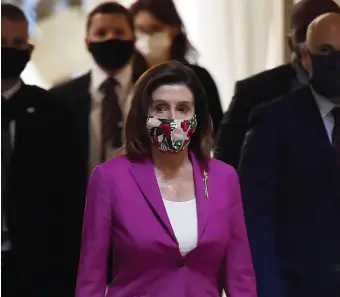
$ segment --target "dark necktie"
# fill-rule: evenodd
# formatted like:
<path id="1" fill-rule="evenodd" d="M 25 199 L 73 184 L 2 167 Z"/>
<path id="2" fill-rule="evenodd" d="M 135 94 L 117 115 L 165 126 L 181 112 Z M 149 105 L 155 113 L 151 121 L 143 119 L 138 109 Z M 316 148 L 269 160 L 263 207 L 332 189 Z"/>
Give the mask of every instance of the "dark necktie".
<path id="1" fill-rule="evenodd" d="M 121 147 L 122 143 L 122 112 L 118 102 L 118 98 L 115 89 L 117 82 L 112 78 L 108 78 L 101 87 L 102 92 L 104 93 L 104 97 L 102 103 L 102 124 L 101 128 L 102 136 L 101 155 L 102 161 L 106 161 L 106 148 L 111 145 L 113 148 L 117 148 Z"/>
<path id="2" fill-rule="evenodd" d="M 334 119 L 334 128 L 332 134 L 332 142 L 335 152 L 336 159 L 338 164 L 340 165 L 340 107 L 337 107 L 333 109 L 332 112 Z"/>
<path id="3" fill-rule="evenodd" d="M 1 181 L 2 205 L 1 209 L 2 211 L 1 234 L 1 240 L 2 244 L 10 239 L 8 235 L 7 227 L 3 224 L 6 223 L 5 206 L 3 203 L 4 200 L 6 200 L 7 192 L 6 188 L 8 173 L 8 171 L 13 150 L 11 142 L 10 125 L 8 121 L 6 122 L 2 121 L 1 134 L 1 162 L 2 160 L 1 169 Z M 2 96 L 1 101 L 2 107 L 5 103 L 5 100 Z"/>

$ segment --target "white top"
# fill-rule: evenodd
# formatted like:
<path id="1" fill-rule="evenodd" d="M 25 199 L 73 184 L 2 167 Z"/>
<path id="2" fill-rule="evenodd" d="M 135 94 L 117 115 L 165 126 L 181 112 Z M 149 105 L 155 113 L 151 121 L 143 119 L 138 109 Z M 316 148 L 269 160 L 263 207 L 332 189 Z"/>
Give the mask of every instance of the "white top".
<path id="1" fill-rule="evenodd" d="M 317 104 L 327 132 L 330 142 L 332 142 L 332 134 L 334 127 L 335 123 L 334 122 L 334 117 L 332 113 L 333 108 L 338 107 L 340 107 L 340 106 L 335 104 L 329 100 L 319 94 L 312 88 L 312 92 Z"/>
<path id="2" fill-rule="evenodd" d="M 196 199 L 191 200 L 182 202 L 176 202 L 164 199 L 163 198 L 164 203 L 169 219 L 178 242 L 180 251 L 183 257 L 187 254 L 197 246 L 198 238 L 198 231 L 197 214 Z"/>
<path id="3" fill-rule="evenodd" d="M 96 65 L 93 65 L 91 72 L 91 80 L 89 90 L 92 100 L 90 116 L 90 134 L 89 167 L 89 173 L 101 162 L 101 105 L 104 95 L 100 90 L 101 86 L 107 80 L 108 76 L 103 70 Z M 128 99 L 133 87 L 132 81 L 133 69 L 132 63 L 128 63 L 125 67 L 120 70 L 114 77 L 118 84 L 115 89 L 118 99 L 118 103 L 124 116 L 128 107 L 129 100 Z M 107 151 L 106 158 L 111 159 L 118 151 L 108 146 Z M 124 126 L 123 121 L 120 125 Z"/>

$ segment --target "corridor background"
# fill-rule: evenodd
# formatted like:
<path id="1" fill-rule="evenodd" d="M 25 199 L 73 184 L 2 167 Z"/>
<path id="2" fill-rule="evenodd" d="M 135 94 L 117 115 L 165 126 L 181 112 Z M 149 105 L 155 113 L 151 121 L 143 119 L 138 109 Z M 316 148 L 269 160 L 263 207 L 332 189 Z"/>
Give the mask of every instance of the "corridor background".
<path id="1" fill-rule="evenodd" d="M 267 69 L 269 69 L 289 61 L 286 45 L 286 38 L 289 28 L 287 21 L 290 9 L 295 0 L 174 0 L 186 26 L 189 38 L 197 49 L 199 54 L 199 63 L 210 71 L 218 86 L 223 108 L 227 109 L 233 93 L 235 81 Z M 47 88 L 81 74 L 85 72 L 90 68 L 92 61 L 86 50 L 84 40 L 86 15 L 92 8 L 103 0 L 4 0 L 0 1 L 13 3 L 21 6 L 29 17 L 32 40 L 36 47 L 32 60 L 21 76 L 26 83 L 34 84 Z M 123 5 L 129 6 L 134 0 L 119 0 Z"/>

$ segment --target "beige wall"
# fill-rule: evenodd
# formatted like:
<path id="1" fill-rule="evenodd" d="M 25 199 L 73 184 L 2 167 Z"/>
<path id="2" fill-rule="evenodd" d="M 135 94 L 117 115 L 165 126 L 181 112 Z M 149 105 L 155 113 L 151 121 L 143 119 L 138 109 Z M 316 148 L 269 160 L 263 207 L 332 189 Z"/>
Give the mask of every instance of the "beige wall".
<path id="1" fill-rule="evenodd" d="M 189 37 L 200 53 L 200 64 L 208 69 L 218 85 L 224 109 L 228 107 L 233 91 L 235 81 L 263 70 L 277 66 L 285 61 L 284 45 L 285 41 L 284 36 L 283 5 L 285 0 L 211 0 L 211 2 L 204 0 L 174 0 L 186 25 Z M 84 6 L 85 12 L 80 9 L 67 10 L 39 22 L 38 27 L 39 34 L 35 37 L 36 50 L 33 56 L 33 61 L 25 71 L 23 75 L 25 82 L 41 85 L 46 88 L 73 75 L 82 73 L 88 70 L 91 66 L 92 61 L 85 48 L 84 44 L 86 12 L 103 0 L 87 0 Z M 121 0 L 126 5 L 130 5 L 133 0 Z"/>
<path id="2" fill-rule="evenodd" d="M 32 61 L 28 65 L 22 75 L 23 80 L 29 84 L 35 84 L 45 88 L 49 88 L 55 84 L 68 79 L 73 76 L 86 72 L 91 66 L 92 62 L 91 58 L 86 50 L 84 39 L 85 39 L 85 31 L 86 13 L 103 0 L 88 0 L 84 2 L 84 9 L 74 7 L 58 13 L 39 21 L 37 27 L 37 34 L 32 40 L 36 47 L 32 57 Z M 39 9 L 46 11 L 50 11 L 55 5 L 56 0 L 52 0 L 47 5 L 46 3 L 50 1 L 41 0 L 44 4 Z M 121 0 L 122 4 L 127 5 L 131 4 L 132 0 Z"/>
<path id="3" fill-rule="evenodd" d="M 175 0 L 177 6 L 186 25 L 189 37 L 200 54 L 200 64 L 209 70 L 217 83 L 224 109 L 228 108 L 234 89 L 235 81 L 264 70 L 284 63 L 283 42 L 283 0 L 215 0 L 211 1 L 201 0 Z"/>
<path id="4" fill-rule="evenodd" d="M 290 61 L 291 57 L 290 49 L 289 48 L 287 42 L 287 37 L 290 33 L 291 30 L 290 25 L 290 16 L 292 8 L 294 4 L 295 3 L 299 1 L 300 0 L 285 0 L 284 3 L 284 12 L 283 10 L 284 16 L 284 22 L 283 35 L 284 43 L 283 41 L 284 51 L 284 62 L 287 63 Z"/>

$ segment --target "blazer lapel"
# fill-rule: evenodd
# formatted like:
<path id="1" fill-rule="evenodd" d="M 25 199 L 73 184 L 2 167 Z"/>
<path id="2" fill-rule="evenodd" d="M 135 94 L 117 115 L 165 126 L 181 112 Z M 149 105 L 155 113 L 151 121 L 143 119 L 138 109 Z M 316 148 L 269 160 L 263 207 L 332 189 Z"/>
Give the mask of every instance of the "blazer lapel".
<path id="1" fill-rule="evenodd" d="M 73 89 L 70 91 L 74 93 L 65 94 L 65 96 L 70 96 L 70 100 L 73 104 L 72 105 L 72 140 L 75 145 L 71 146 L 76 148 L 74 154 L 81 160 L 82 172 L 84 172 L 83 179 L 84 177 L 84 182 L 87 182 L 89 171 L 88 161 L 89 157 L 90 147 L 90 116 L 92 100 L 89 92 L 90 80 L 90 72 L 76 79 Z"/>
<path id="2" fill-rule="evenodd" d="M 165 208 L 161 195 L 155 174 L 153 165 L 150 159 L 146 159 L 142 161 L 133 163 L 130 169 L 132 175 L 140 189 L 157 216 L 173 239 L 177 242 L 177 240 L 168 217 Z M 209 199 L 205 196 L 205 192 L 203 178 L 199 162 L 193 153 L 190 153 L 190 158 L 192 163 L 195 187 L 195 192 L 197 205 L 198 233 L 198 241 L 200 242 L 207 224 L 209 212 Z M 208 189 L 211 184 L 211 180 L 208 179 L 207 183 Z"/>
<path id="3" fill-rule="evenodd" d="M 2 118 L 2 123 L 8 123 L 13 120 L 17 121 L 19 119 L 26 116 L 27 111 L 25 110 L 28 108 L 35 105 L 35 98 L 28 95 L 27 96 L 27 92 L 29 92 L 29 90 L 23 82 L 21 86 L 19 89 L 16 93 L 12 95 L 12 97 L 2 104 L 2 108 L 1 112 Z"/>
<path id="4" fill-rule="evenodd" d="M 198 241 L 200 242 L 202 236 L 206 226 L 209 213 L 209 199 L 205 195 L 205 191 L 203 179 L 203 173 L 201 169 L 200 163 L 194 154 L 195 153 L 190 153 L 190 158 L 192 163 L 194 176 L 195 190 L 196 199 L 197 205 L 198 227 Z M 208 190 L 211 183 L 209 177 L 209 169 L 208 172 L 207 186 Z"/>
<path id="5" fill-rule="evenodd" d="M 325 175 L 330 178 L 339 196 L 340 194 L 339 177 L 337 172 L 335 156 L 333 148 L 328 136 L 324 123 L 317 105 L 311 92 L 308 88 L 305 95 L 301 100 L 299 116 L 301 123 L 305 128 L 303 130 L 307 137 L 307 141 L 309 141 L 311 149 L 315 150 L 315 157 L 320 160 L 324 165 L 325 171 Z"/>
<path id="6" fill-rule="evenodd" d="M 177 240 L 173 230 L 164 205 L 159 188 L 155 174 L 153 165 L 150 159 L 144 159 L 144 160 L 137 162 L 132 163 L 130 170 L 132 175 L 141 191 L 148 202 L 150 206 L 154 211 L 161 222 L 173 239 L 177 242 Z"/>

